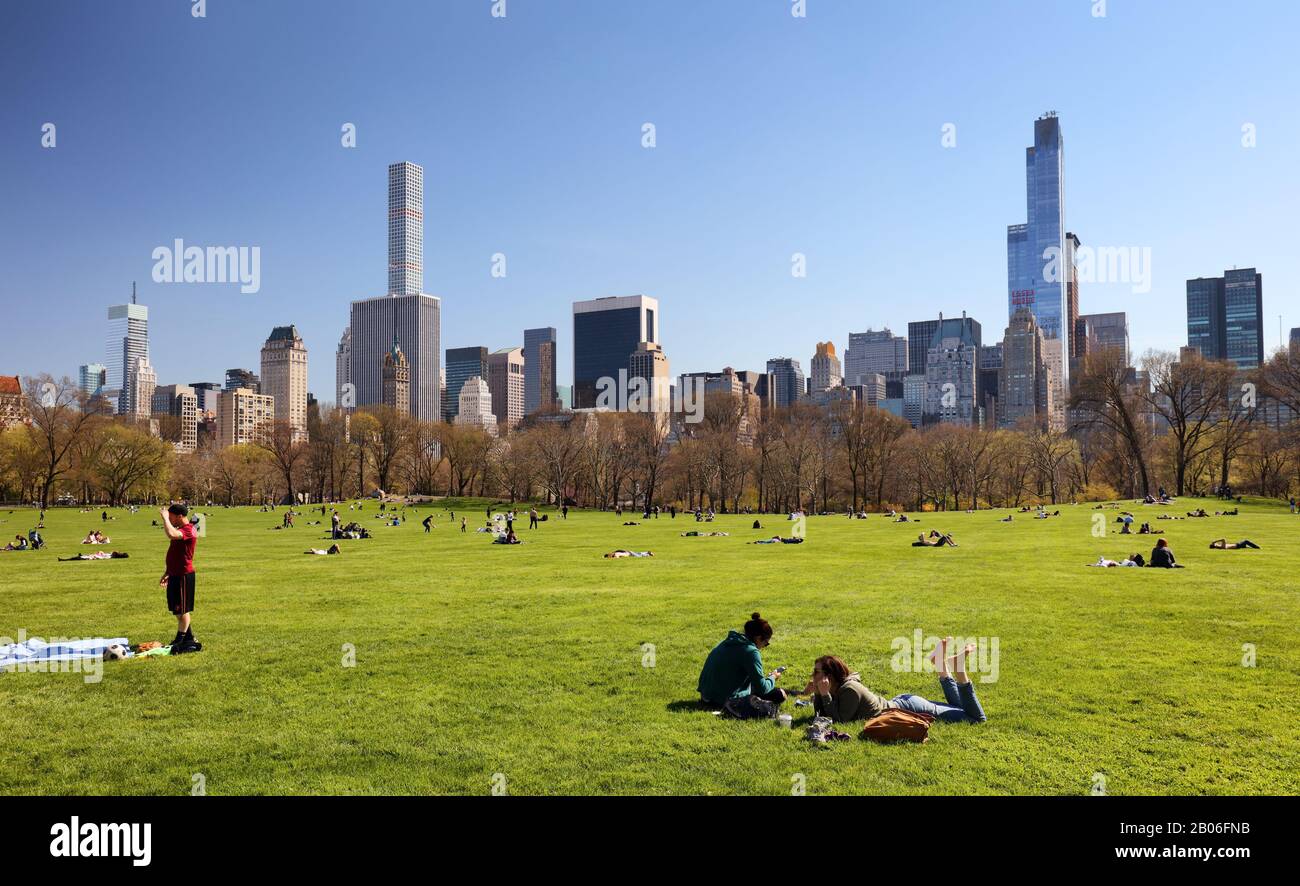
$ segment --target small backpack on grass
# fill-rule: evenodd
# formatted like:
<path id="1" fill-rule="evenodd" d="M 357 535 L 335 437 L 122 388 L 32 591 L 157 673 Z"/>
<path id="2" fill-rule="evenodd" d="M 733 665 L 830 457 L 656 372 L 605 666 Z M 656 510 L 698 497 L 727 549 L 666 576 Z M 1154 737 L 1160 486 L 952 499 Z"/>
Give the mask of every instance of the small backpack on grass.
<path id="1" fill-rule="evenodd" d="M 928 732 L 934 718 L 926 714 L 920 714 L 892 708 L 865 722 L 861 734 L 861 738 L 881 743 L 889 743 L 903 741 L 922 743 L 928 742 Z"/>

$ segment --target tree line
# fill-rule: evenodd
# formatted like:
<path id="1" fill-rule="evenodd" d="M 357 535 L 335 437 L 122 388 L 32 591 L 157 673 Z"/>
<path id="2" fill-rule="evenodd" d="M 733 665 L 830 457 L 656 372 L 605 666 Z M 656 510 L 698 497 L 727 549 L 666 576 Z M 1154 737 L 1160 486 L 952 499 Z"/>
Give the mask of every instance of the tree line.
<path id="1" fill-rule="evenodd" d="M 291 501 L 335 501 L 383 492 L 411 496 L 478 496 L 510 501 L 566 502 L 592 508 L 671 506 L 689 509 L 831 512 L 895 509 L 960 509 L 1140 497 L 1163 487 L 1175 494 L 1204 494 L 1230 484 L 1238 491 L 1282 497 L 1300 486 L 1300 356 L 1288 349 L 1246 375 L 1229 364 L 1153 351 L 1142 357 L 1142 377 L 1124 364 L 1118 351 L 1103 351 L 1087 356 L 1067 405 L 1068 429 L 1058 430 L 1029 421 L 1011 429 L 938 424 L 916 429 L 889 412 L 846 400 L 824 408 L 802 403 L 751 417 L 745 398 L 709 393 L 697 424 L 639 413 L 539 413 L 500 437 L 473 426 L 419 421 L 382 405 L 353 410 L 325 407 L 311 412 L 306 438 L 280 420 L 263 427 L 256 442 L 221 448 L 208 441 L 192 453 L 176 453 L 166 416 L 160 437 L 145 423 L 105 413 L 68 379 L 28 378 L 23 384 L 28 421 L 0 432 L 0 498 L 48 506 L 64 500 L 107 505 L 176 499 L 230 505 Z"/>

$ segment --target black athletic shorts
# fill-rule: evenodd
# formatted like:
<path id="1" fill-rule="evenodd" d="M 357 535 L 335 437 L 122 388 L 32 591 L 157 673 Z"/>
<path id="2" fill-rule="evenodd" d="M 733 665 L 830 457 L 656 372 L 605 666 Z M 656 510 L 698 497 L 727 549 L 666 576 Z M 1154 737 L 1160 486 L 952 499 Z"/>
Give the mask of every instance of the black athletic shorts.
<path id="1" fill-rule="evenodd" d="M 182 575 L 168 576 L 167 591 L 167 603 L 170 612 L 175 615 L 192 612 L 194 608 L 195 588 L 195 572 Z"/>

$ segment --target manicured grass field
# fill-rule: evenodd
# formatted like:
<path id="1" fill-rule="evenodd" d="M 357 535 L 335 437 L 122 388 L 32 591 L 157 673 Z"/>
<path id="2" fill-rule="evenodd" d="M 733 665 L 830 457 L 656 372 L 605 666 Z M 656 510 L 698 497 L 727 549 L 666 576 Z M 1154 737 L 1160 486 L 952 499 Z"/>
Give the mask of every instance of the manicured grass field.
<path id="1" fill-rule="evenodd" d="M 472 528 L 483 523 L 484 506 L 465 505 L 472 531 L 463 535 L 438 505 L 434 532 L 423 534 L 418 507 L 398 529 L 381 525 L 370 502 L 360 517 L 376 537 L 343 543 L 342 557 L 303 557 L 306 548 L 328 546 L 318 512 L 279 532 L 280 512 L 213 509 L 197 552 L 198 583 L 194 630 L 206 651 L 188 656 L 105 664 L 102 682 L 88 685 L 80 674 L 0 673 L 0 792 L 7 794 L 187 794 L 199 773 L 209 794 L 487 794 L 499 773 L 509 794 L 788 794 L 800 774 L 809 794 L 1087 794 L 1099 772 L 1110 794 L 1300 793 L 1298 518 L 1273 503 L 1250 503 L 1235 517 L 1160 522 L 1185 570 L 1092 569 L 1084 564 L 1153 547 L 1151 538 L 1094 537 L 1091 506 L 1062 506 L 1060 518 L 999 523 L 1006 512 L 924 514 L 918 527 L 872 518 L 810 517 L 803 546 L 745 544 L 790 528 L 786 518 L 722 516 L 707 526 L 681 516 L 621 525 L 640 516 L 574 511 L 531 532 L 520 520 L 521 547 L 494 546 Z M 976 683 L 990 722 L 981 726 L 935 725 L 926 745 L 882 746 L 856 740 L 819 748 L 800 739 L 810 708 L 794 708 L 794 733 L 765 722 L 723 721 L 695 707 L 697 673 L 708 650 L 757 608 L 777 630 L 764 665 L 791 665 L 781 686 L 802 687 L 817 654 L 840 654 L 876 692 L 940 695 L 934 676 L 891 669 L 894 639 L 947 634 L 998 639 L 998 680 Z M 175 629 L 158 583 L 166 542 L 155 511 L 115 511 L 106 531 L 130 560 L 57 563 L 54 558 L 96 549 L 77 544 L 100 517 L 62 508 L 46 515 L 45 552 L 0 554 L 0 634 L 169 641 Z M 0 538 L 31 529 L 35 511 L 0 511 Z M 953 532 L 957 549 L 912 549 L 918 530 Z M 1140 520 L 1218 503 L 1186 499 L 1169 508 L 1131 507 Z M 1210 552 L 1208 542 L 1251 537 L 1262 551 Z M 654 550 L 655 559 L 607 561 L 600 555 L 617 547 Z M 730 531 L 730 538 L 680 538 L 695 528 Z M 1245 643 L 1257 649 L 1256 667 L 1242 666 Z M 356 667 L 343 667 L 345 643 L 355 646 Z"/>

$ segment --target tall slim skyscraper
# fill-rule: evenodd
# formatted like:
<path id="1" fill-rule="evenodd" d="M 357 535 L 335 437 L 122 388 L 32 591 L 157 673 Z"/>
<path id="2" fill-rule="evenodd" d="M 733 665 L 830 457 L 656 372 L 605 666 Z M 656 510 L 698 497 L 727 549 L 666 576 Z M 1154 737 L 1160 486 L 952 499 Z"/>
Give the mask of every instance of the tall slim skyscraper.
<path id="1" fill-rule="evenodd" d="M 110 306 L 107 313 L 108 321 L 108 331 L 105 362 L 106 376 L 103 394 L 121 414 L 126 412 L 127 378 L 130 369 L 138 358 L 149 356 L 148 328 L 148 307 L 137 303 L 133 284 L 132 303 Z"/>
<path id="2" fill-rule="evenodd" d="M 832 388 L 843 384 L 843 376 L 839 359 L 836 354 L 834 344 L 830 341 L 817 343 L 815 353 L 810 364 L 811 376 L 810 393 L 822 393 Z"/>
<path id="3" fill-rule="evenodd" d="M 385 355 L 382 370 L 383 404 L 393 408 L 398 414 L 409 415 L 410 405 L 410 372 L 408 359 L 401 350 L 399 343 L 395 337 L 389 352 Z"/>
<path id="4" fill-rule="evenodd" d="M 388 250 L 389 254 L 388 293 L 398 295 L 420 295 L 423 291 L 423 167 L 409 162 L 400 162 L 389 165 L 388 202 Z"/>
<path id="5" fill-rule="evenodd" d="M 1188 345 L 1197 348 L 1206 359 L 1231 361 L 1240 369 L 1258 367 L 1264 359 L 1262 295 L 1262 276 L 1254 268 L 1227 270 L 1223 277 L 1188 280 L 1186 285 L 1187 303 Z"/>
<path id="6" fill-rule="evenodd" d="M 400 343 L 410 365 L 410 414 L 419 420 L 437 422 L 441 415 L 441 385 L 440 298 L 423 293 L 423 169 L 414 163 L 399 163 L 389 166 L 388 263 L 389 272 L 388 295 L 352 302 L 350 320 L 350 380 L 354 387 L 357 407 L 383 403 L 382 364 L 395 336 Z"/>
<path id="7" fill-rule="evenodd" d="M 499 349 L 488 356 L 488 374 L 487 379 L 491 396 L 493 415 L 508 428 L 512 429 L 520 423 L 525 415 L 524 402 L 526 361 L 521 347 Z"/>
<path id="8" fill-rule="evenodd" d="M 131 365 L 121 401 L 122 405 L 121 413 L 139 418 L 146 419 L 150 416 L 152 401 L 157 381 L 155 372 L 146 356 L 137 356 Z"/>
<path id="9" fill-rule="evenodd" d="M 470 378 L 481 378 L 486 385 L 489 374 L 488 361 L 489 353 L 487 348 L 482 346 L 447 349 L 446 354 L 446 396 L 448 413 L 445 417 L 449 421 L 454 420 L 459 410 L 459 397 L 461 389 Z"/>
<path id="10" fill-rule="evenodd" d="M 342 406 L 346 405 L 344 401 L 348 399 L 346 386 L 352 383 L 351 372 L 351 327 L 345 329 L 336 350 L 336 406 Z"/>
<path id="11" fill-rule="evenodd" d="M 998 425 L 1002 427 L 1014 427 L 1022 421 L 1028 421 L 1043 431 L 1050 426 L 1052 415 L 1050 372 L 1044 359 L 1044 339 L 1030 310 L 1022 308 L 1014 313 L 1006 330 L 1003 342 L 1003 363 L 999 373 Z"/>
<path id="12" fill-rule="evenodd" d="M 261 352 L 261 392 L 274 397 L 276 420 L 288 423 L 293 430 L 293 439 L 302 441 L 307 439 L 307 393 L 308 353 L 302 338 L 294 325 L 274 327 Z"/>
<path id="13" fill-rule="evenodd" d="M 1008 277 L 1008 316 L 1021 307 L 1029 308 L 1048 343 L 1048 356 L 1057 388 L 1057 400 L 1062 401 L 1068 388 L 1069 340 L 1071 334 L 1068 286 L 1073 280 L 1074 249 L 1067 243 L 1064 191 L 1064 147 L 1059 120 L 1053 111 L 1035 120 L 1035 145 L 1026 149 L 1027 223 L 1009 226 L 1007 238 Z"/>
<path id="14" fill-rule="evenodd" d="M 525 393 L 524 398 L 524 409 L 526 415 L 543 408 L 550 408 L 556 403 L 556 329 L 551 327 L 524 330 Z"/>
<path id="15" fill-rule="evenodd" d="M 658 303 L 656 299 L 640 295 L 620 297 L 607 297 L 573 303 L 574 363 L 573 409 L 595 409 L 598 383 L 602 378 L 619 379 L 621 370 L 627 371 L 629 357 L 641 342 L 658 343 Z"/>
<path id="16" fill-rule="evenodd" d="M 637 411 L 667 414 L 671 407 L 671 381 L 669 361 L 661 346 L 650 342 L 641 342 L 629 356 L 627 370 L 629 385 L 629 408 Z M 642 400 L 638 403 L 632 403 L 633 392 L 632 379 L 643 379 L 645 387 L 635 393 Z"/>
<path id="17" fill-rule="evenodd" d="M 907 346 L 908 350 L 908 374 L 924 376 L 928 357 L 929 348 L 935 332 L 939 326 L 939 320 L 908 322 Z"/>

